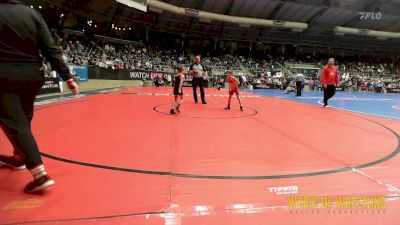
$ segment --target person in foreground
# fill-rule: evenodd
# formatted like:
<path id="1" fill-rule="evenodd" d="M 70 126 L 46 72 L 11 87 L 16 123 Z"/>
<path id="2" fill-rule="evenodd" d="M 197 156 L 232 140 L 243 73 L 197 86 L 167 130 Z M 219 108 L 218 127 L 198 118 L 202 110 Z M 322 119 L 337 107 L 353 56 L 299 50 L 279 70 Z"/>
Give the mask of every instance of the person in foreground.
<path id="1" fill-rule="evenodd" d="M 328 61 L 328 65 L 327 65 L 323 68 L 322 79 L 323 90 L 324 98 L 324 107 L 328 107 L 328 100 L 334 96 L 336 91 L 336 85 L 340 83 L 339 82 L 337 67 L 334 64 L 334 60 L 335 59 L 331 58 Z"/>
<path id="2" fill-rule="evenodd" d="M 240 106 L 240 110 L 243 111 L 243 109 L 242 102 L 240 97 L 239 90 L 238 85 L 239 87 L 239 81 L 233 76 L 232 72 L 228 71 L 227 70 L 226 74 L 229 85 L 229 93 L 228 104 L 225 110 L 230 110 L 231 99 L 234 93 L 236 96 L 238 100 Z"/>
<path id="3" fill-rule="evenodd" d="M 172 105 L 170 112 L 172 114 L 176 114 L 176 112 L 180 113 L 180 108 L 183 101 L 183 90 L 182 90 L 184 79 L 185 78 L 184 73 L 185 71 L 183 66 L 181 66 L 177 68 L 179 74 L 175 75 L 174 82 L 174 87 L 173 92 L 174 98 L 174 102 Z"/>
<path id="4" fill-rule="evenodd" d="M 28 183 L 24 191 L 30 193 L 40 191 L 56 183 L 49 176 L 43 164 L 39 150 L 31 129 L 31 123 L 33 116 L 34 101 L 39 91 L 44 83 L 44 77 L 40 69 L 42 61 L 39 51 L 59 74 L 63 80 L 67 82 L 68 87 L 74 95 L 79 93 L 79 88 L 72 78 L 67 67 L 62 58 L 61 53 L 52 38 L 49 30 L 45 22 L 39 13 L 32 9 L 15 0 L 0 0 L 0 125 L 14 148 L 14 156 L 8 156 L 0 155 L 0 165 L 9 167 L 16 170 L 22 170 L 27 168 L 33 176 L 33 181 Z"/>

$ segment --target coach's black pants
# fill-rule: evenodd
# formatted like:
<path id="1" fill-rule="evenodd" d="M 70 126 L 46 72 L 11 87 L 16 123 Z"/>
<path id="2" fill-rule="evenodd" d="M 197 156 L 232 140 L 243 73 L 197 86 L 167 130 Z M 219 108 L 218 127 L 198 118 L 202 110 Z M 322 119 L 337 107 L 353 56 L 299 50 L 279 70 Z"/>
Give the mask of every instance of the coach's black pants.
<path id="1" fill-rule="evenodd" d="M 193 78 L 192 83 L 193 91 L 194 101 L 197 102 L 198 102 L 197 91 L 197 87 L 201 88 L 200 89 L 201 99 L 203 103 L 206 102 L 205 99 L 204 84 L 204 80 L 201 78 Z"/>
<path id="2" fill-rule="evenodd" d="M 11 81 L 0 78 L 0 124 L 6 135 L 10 141 L 14 148 L 14 155 L 19 151 L 26 156 L 23 158 L 28 169 L 34 168 L 36 166 L 42 164 L 41 156 L 36 142 L 31 130 L 31 123 L 33 116 L 33 107 L 35 98 L 44 82 L 42 80 L 30 81 Z"/>
<path id="3" fill-rule="evenodd" d="M 301 81 L 296 81 L 297 96 L 301 96 L 303 82 Z"/>
<path id="4" fill-rule="evenodd" d="M 327 85 L 327 87 L 325 88 L 323 88 L 324 98 L 324 105 L 327 105 L 328 103 L 328 99 L 329 99 L 335 95 L 336 90 L 336 86 L 334 85 Z"/>

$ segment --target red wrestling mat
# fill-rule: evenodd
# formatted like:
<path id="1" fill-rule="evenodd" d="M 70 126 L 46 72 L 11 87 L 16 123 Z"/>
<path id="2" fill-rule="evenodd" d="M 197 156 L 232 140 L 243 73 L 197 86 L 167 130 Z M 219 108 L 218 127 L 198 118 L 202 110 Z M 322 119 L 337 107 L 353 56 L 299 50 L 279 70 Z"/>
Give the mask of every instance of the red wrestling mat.
<path id="1" fill-rule="evenodd" d="M 193 103 L 193 96 L 185 96 L 181 114 L 173 116 L 167 114 L 172 98 L 169 88 L 136 88 L 121 90 L 37 107 L 33 127 L 48 170 L 56 181 L 56 185 L 41 195 L 28 195 L 22 193 L 23 186 L 32 178 L 26 171 L 16 172 L 6 169 L 0 169 L 0 224 L 27 223 L 36 222 L 50 224 L 186 224 L 190 225 L 211 224 L 342 224 L 351 220 L 355 224 L 397 224 L 395 213 L 399 211 L 400 163 L 398 156 L 400 125 L 399 121 L 389 120 L 273 98 L 262 98 L 253 94 L 242 93 L 245 111 L 239 112 L 236 99 L 232 98 L 232 111 L 223 110 L 227 102 L 226 91 L 207 90 L 207 105 Z M 327 196 L 368 195 L 381 195 L 387 198 L 385 210 L 355 211 L 296 211 L 289 208 L 288 197 L 297 195 Z M 12 150 L 4 136 L 0 134 L 0 153 L 7 154 Z M 290 187 L 296 187 L 292 193 L 279 187 Z M 184 93 L 191 95 L 191 89 L 185 87 Z M 67 142 L 59 137 L 69 135 Z"/>

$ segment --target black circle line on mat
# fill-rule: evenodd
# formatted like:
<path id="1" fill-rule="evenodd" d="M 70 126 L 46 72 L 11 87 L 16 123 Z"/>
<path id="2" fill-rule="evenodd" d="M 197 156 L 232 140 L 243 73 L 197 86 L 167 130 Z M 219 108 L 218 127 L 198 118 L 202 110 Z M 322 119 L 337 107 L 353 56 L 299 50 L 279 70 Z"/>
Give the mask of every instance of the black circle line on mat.
<path id="1" fill-rule="evenodd" d="M 253 116 L 259 113 L 258 112 L 256 109 L 248 107 L 243 106 L 244 109 L 249 109 L 253 111 L 251 114 L 247 114 L 240 116 L 221 117 L 210 117 L 192 116 L 183 116 L 179 114 L 176 114 L 172 115 L 168 112 L 163 112 L 158 110 L 158 107 L 165 105 L 171 105 L 169 104 L 161 104 L 153 107 L 153 109 L 155 112 L 171 116 L 183 117 L 186 118 L 203 119 L 232 119 L 249 117 Z"/>
<path id="2" fill-rule="evenodd" d="M 204 179 L 216 179 L 239 180 L 256 180 L 279 179 L 290 178 L 303 177 L 316 176 L 337 173 L 351 170 L 356 169 L 356 170 L 376 165 L 391 159 L 400 153 L 400 135 L 388 127 L 375 121 L 365 118 L 361 116 L 357 116 L 346 112 L 340 112 L 354 117 L 355 117 L 369 121 L 378 125 L 384 128 L 394 134 L 397 138 L 398 145 L 394 151 L 388 155 L 380 159 L 367 163 L 352 167 L 346 167 L 335 169 L 312 172 L 307 173 L 291 174 L 274 175 L 256 176 L 236 176 L 206 175 L 196 174 L 176 173 L 164 171 L 140 170 L 138 169 L 122 168 L 96 164 L 83 162 L 67 159 L 55 156 L 42 152 L 42 155 L 47 158 L 67 163 L 78 165 L 91 167 L 95 168 L 111 170 L 134 173 L 167 176 L 179 177 L 183 178 Z M 36 110 L 35 111 L 47 108 L 48 107 L 44 107 Z M 74 103 L 73 101 L 68 103 Z"/>
<path id="3" fill-rule="evenodd" d="M 28 224 L 41 223 L 60 222 L 75 221 L 92 220 L 109 219 L 127 217 L 140 216 L 147 215 L 151 215 L 164 214 L 169 212 L 162 211 L 156 212 L 158 211 L 154 211 L 152 212 L 137 213 L 127 214 L 116 215 L 104 216 L 94 217 L 74 218 L 62 219 L 42 220 L 33 221 L 17 222 L 13 223 L 1 224 L 0 225 L 11 225 Z"/>

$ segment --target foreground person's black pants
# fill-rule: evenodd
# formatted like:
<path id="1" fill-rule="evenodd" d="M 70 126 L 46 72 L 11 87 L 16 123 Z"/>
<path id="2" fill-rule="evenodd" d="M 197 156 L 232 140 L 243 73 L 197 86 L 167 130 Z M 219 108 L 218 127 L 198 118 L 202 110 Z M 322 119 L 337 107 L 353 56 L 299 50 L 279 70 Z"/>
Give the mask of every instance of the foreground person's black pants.
<path id="1" fill-rule="evenodd" d="M 1 127 L 10 141 L 14 148 L 14 154 L 18 155 L 18 151 L 25 155 L 24 160 L 28 169 L 34 168 L 36 166 L 42 164 L 41 156 L 35 139 L 31 130 L 31 123 L 33 116 L 33 107 L 35 98 L 44 82 L 43 80 L 29 81 L 11 81 L 0 78 L 0 123 Z"/>

